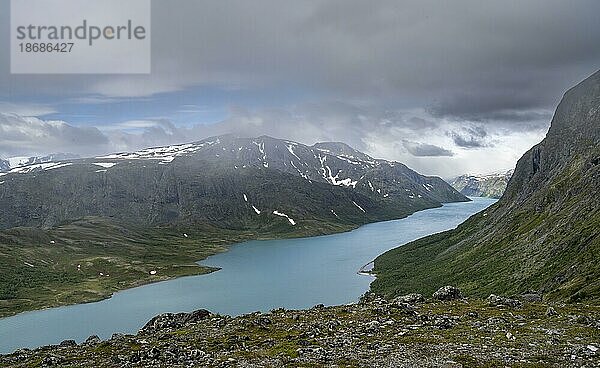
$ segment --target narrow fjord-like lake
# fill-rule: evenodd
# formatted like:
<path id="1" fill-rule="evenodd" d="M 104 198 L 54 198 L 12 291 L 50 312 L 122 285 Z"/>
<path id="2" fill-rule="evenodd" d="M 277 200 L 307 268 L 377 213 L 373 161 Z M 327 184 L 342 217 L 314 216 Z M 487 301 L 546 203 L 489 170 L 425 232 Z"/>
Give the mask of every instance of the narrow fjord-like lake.
<path id="1" fill-rule="evenodd" d="M 483 198 L 473 198 L 472 202 L 447 204 L 442 207 L 418 212 L 404 219 L 370 224 L 350 232 L 326 236 L 307 238 L 248 242 L 234 246 L 227 252 L 210 257 L 199 263 L 222 268 L 220 271 L 206 275 L 187 277 L 152 284 L 116 293 L 112 298 L 95 303 L 75 305 L 25 313 L 0 320 L 0 353 L 7 353 L 19 348 L 55 344 L 67 339 L 73 339 L 80 343 L 93 333 L 106 340 L 114 333 L 134 333 L 155 315 L 162 313 L 188 311 L 204 308 L 216 313 L 235 315 L 281 307 L 292 309 L 308 308 L 317 304 L 334 305 L 355 302 L 369 287 L 372 277 L 356 274 L 360 268 L 385 251 L 424 236 L 453 228 L 473 214 L 493 204 L 495 200 Z"/>

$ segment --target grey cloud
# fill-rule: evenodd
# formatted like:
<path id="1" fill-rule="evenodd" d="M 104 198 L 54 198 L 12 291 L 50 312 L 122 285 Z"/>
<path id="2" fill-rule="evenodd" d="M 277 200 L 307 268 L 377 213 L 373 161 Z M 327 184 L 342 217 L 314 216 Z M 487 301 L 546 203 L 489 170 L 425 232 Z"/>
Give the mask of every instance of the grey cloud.
<path id="1" fill-rule="evenodd" d="M 422 143 L 413 142 L 409 141 L 403 141 L 403 145 L 411 155 L 419 157 L 431 157 L 450 156 L 454 156 L 453 152 L 444 148 L 434 145 Z"/>
<path id="2" fill-rule="evenodd" d="M 466 148 L 479 148 L 484 147 L 490 145 L 485 142 L 485 138 L 489 135 L 484 125 L 478 124 L 480 125 L 464 125 L 460 131 L 452 131 L 447 134 L 451 137 L 456 146 Z"/>
<path id="3" fill-rule="evenodd" d="M 467 148 L 478 148 L 483 147 L 485 146 L 484 142 L 480 139 L 472 135 L 466 136 L 456 133 L 451 133 L 450 135 L 455 144 L 460 147 Z"/>
<path id="4" fill-rule="evenodd" d="M 100 129 L 75 127 L 65 123 L 58 129 L 41 120 L 34 124 L 19 123 L 30 130 L 0 135 L 0 155 L 67 150 L 71 152 L 124 150 L 200 139 L 210 135 L 232 132 L 248 136 L 264 134 L 310 143 L 327 140 L 345 141 L 359 149 L 388 158 L 404 160 L 433 172 L 464 167 L 451 160 L 488 150 L 515 132 L 523 133 L 523 146 L 534 143 L 547 128 L 553 108 L 565 90 L 599 68 L 600 4 L 597 0 L 509 0 L 503 1 L 457 0 L 451 2 L 387 0 L 318 0 L 296 1 L 265 0 L 245 1 L 153 0 L 153 73 L 149 75 L 10 75 L 9 53 L 0 54 L 0 100 L 9 102 L 14 113 L 31 114 L 14 108 L 36 101 L 48 102 L 49 111 L 62 102 L 88 104 L 113 104 L 130 98 L 158 100 L 173 91 L 199 90 L 197 103 L 202 106 L 212 99 L 211 91 L 247 91 L 253 102 L 226 98 L 234 105 L 228 118 L 218 123 L 184 128 L 164 119 L 119 126 L 111 116 Z M 0 35 L 10 34 L 9 0 L 0 0 Z M 424 154 L 435 154 L 439 153 L 456 153 L 426 163 Z M 9 37 L 0 37 L 0 48 L 8 50 Z M 286 102 L 272 103 L 272 96 L 289 97 Z M 143 115 L 143 111 L 123 111 L 128 116 Z M 413 143 L 426 140 L 431 148 Z M 445 166 L 433 167 L 443 160 Z M 171 116 L 169 110 L 159 116 Z"/>
<path id="5" fill-rule="evenodd" d="M 75 127 L 61 121 L 45 121 L 35 118 L 25 118 L 17 115 L 0 113 L 0 156 L 7 157 L 25 155 L 46 154 L 58 151 L 85 154 L 104 150 L 108 147 L 109 139 L 96 128 L 88 127 Z"/>

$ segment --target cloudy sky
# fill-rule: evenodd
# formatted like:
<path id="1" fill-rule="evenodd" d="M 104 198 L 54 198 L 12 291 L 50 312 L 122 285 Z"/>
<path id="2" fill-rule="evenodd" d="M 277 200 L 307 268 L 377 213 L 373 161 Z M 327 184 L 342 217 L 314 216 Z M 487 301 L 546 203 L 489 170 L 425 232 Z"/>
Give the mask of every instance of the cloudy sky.
<path id="1" fill-rule="evenodd" d="M 555 107 L 565 90 L 600 68 L 600 2 L 596 0 L 410 1 L 305 0 L 301 1 L 154 0 L 152 11 L 152 73 L 148 75 L 11 75 L 8 51 L 0 53 L 0 157 L 66 152 L 87 155 L 188 141 L 228 132 L 249 136 L 268 135 L 296 140 L 308 144 L 329 140 L 345 142 L 376 157 L 398 160 L 423 173 L 448 177 L 464 173 L 485 173 L 512 168 L 521 154 L 544 137 Z M 10 29 L 9 0 L 0 0 L 0 48 L 8 50 Z"/>

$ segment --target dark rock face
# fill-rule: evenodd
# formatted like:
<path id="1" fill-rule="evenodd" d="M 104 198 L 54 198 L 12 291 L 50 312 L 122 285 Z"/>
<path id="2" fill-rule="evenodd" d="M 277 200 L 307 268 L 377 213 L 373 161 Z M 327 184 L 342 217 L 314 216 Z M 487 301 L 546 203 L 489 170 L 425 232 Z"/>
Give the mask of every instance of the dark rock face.
<path id="1" fill-rule="evenodd" d="M 58 345 L 61 347 L 70 347 L 77 346 L 77 343 L 73 340 L 64 340 Z"/>
<path id="2" fill-rule="evenodd" d="M 91 336 L 90 336 L 85 340 L 84 344 L 89 345 L 95 345 L 101 342 L 101 340 L 97 335 L 93 335 Z"/>
<path id="3" fill-rule="evenodd" d="M 459 289 L 453 286 L 445 286 L 440 288 L 431 296 L 435 299 L 445 301 L 460 299 L 463 297 Z"/>
<path id="4" fill-rule="evenodd" d="M 506 191 L 511 195 L 503 201 L 505 205 L 523 203 L 544 189 L 558 176 L 564 175 L 567 164 L 576 159 L 578 154 L 590 155 L 590 163 L 598 157 L 597 151 L 600 139 L 600 70 L 565 93 L 563 98 L 558 106 L 546 137 L 541 143 L 535 146 L 520 159 L 515 170 L 514 179 L 510 181 Z"/>
<path id="5" fill-rule="evenodd" d="M 171 313 L 167 313 L 156 316 L 143 326 L 139 333 L 144 334 L 152 334 L 159 330 L 169 328 L 178 328 L 182 326 L 200 321 L 206 318 L 210 315 L 209 311 L 202 309 L 189 313 L 179 313 L 175 314 Z"/>

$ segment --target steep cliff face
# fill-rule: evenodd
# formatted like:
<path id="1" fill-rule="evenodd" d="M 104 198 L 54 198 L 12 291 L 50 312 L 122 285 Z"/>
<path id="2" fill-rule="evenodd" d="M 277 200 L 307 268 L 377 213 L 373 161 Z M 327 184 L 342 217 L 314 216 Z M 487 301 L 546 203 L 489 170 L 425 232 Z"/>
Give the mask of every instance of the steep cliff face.
<path id="1" fill-rule="evenodd" d="M 386 253 L 376 260 L 375 267 L 379 276 L 372 286 L 375 291 L 394 294 L 415 288 L 432 290 L 434 281 L 449 280 L 461 286 L 470 293 L 484 295 L 491 292 L 518 293 L 533 289 L 552 299 L 567 299 L 573 301 L 588 299 L 600 299 L 600 268 L 597 261 L 600 248 L 600 72 L 597 72 L 567 92 L 558 107 L 546 138 L 527 152 L 518 162 L 514 173 L 501 200 L 493 206 L 469 219 L 455 230 L 425 238 Z"/>
<path id="2" fill-rule="evenodd" d="M 546 137 L 542 142 L 531 149 L 519 160 L 514 175 L 507 188 L 507 197 L 502 205 L 517 205 L 536 197 L 554 182 L 564 180 L 565 176 L 571 173 L 568 169 L 577 161 L 584 165 L 580 170 L 582 174 L 589 174 L 588 169 L 598 164 L 593 160 L 597 157 L 597 152 L 600 139 L 600 71 L 596 73 L 568 91 L 559 104 Z M 585 186 L 592 183 L 584 182 Z M 591 176 L 588 180 L 595 179 Z M 584 157 L 588 159 L 586 164 Z M 570 193 L 564 192 L 565 196 Z"/>

